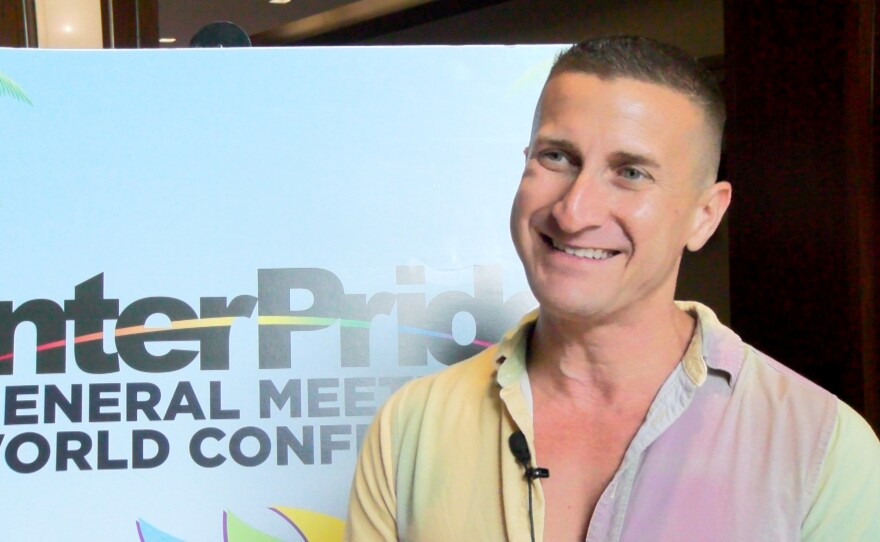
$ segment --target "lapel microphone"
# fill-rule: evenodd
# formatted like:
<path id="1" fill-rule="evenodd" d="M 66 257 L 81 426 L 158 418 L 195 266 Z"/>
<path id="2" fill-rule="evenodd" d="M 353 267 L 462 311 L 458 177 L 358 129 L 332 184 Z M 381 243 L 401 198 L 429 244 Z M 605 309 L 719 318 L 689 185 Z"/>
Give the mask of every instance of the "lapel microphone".
<path id="1" fill-rule="evenodd" d="M 545 468 L 535 467 L 531 467 L 531 456 L 525 436 L 521 431 L 516 431 L 510 435 L 508 442 L 510 450 L 517 463 L 523 466 L 528 488 L 528 509 L 531 541 L 535 542 L 534 524 L 532 500 L 532 482 L 537 479 L 542 478 L 549 478 L 549 470 Z"/>
<path id="2" fill-rule="evenodd" d="M 541 478 L 549 478 L 549 470 L 545 468 L 535 467 L 531 467 L 531 456 L 525 436 L 521 431 L 516 431 L 510 435 L 508 443 L 511 451 L 516 460 L 525 470 L 525 477 L 529 480 L 533 480 Z"/>

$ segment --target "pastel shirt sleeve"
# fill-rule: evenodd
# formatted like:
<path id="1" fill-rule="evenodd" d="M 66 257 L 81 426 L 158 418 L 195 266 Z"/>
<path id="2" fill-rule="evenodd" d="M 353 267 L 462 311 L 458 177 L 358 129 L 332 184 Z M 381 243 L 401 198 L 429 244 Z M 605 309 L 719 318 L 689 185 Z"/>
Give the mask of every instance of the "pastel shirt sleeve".
<path id="1" fill-rule="evenodd" d="M 356 469 L 351 491 L 348 514 L 344 538 L 344 542 L 392 542 L 398 540 L 396 521 L 396 500 L 392 452 L 391 429 L 392 421 L 389 413 L 391 409 L 387 403 L 374 420 L 364 440 Z"/>
<path id="2" fill-rule="evenodd" d="M 819 475 L 814 502 L 802 526 L 802 540 L 812 542 L 838 542 L 880 541 L 880 442 L 867 422 L 849 406 L 838 400 L 838 418 L 829 443 L 829 447 Z"/>

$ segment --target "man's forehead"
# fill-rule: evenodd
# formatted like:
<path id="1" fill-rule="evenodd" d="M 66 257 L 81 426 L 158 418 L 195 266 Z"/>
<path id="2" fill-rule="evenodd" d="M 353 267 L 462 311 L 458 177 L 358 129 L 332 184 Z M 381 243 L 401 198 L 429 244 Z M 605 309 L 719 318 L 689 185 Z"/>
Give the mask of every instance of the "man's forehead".
<path id="1" fill-rule="evenodd" d="M 552 74 L 545 83 L 534 112 L 531 134 L 534 138 L 544 112 L 564 103 L 570 96 L 558 91 L 559 87 L 564 86 L 569 90 L 573 88 L 580 89 L 580 93 L 585 94 L 579 99 L 585 99 L 590 97 L 585 88 L 589 87 L 599 96 L 613 96 L 634 89 L 641 89 L 642 98 L 653 96 L 647 99 L 652 108 L 661 108 L 671 113 L 669 122 L 679 124 L 685 120 L 680 115 L 684 114 L 696 121 L 700 129 L 700 137 L 713 149 L 712 154 L 720 154 L 721 142 L 721 128 L 717 126 L 707 106 L 692 95 L 670 85 L 655 81 L 626 75 L 603 75 L 573 70 L 567 70 Z"/>
<path id="2" fill-rule="evenodd" d="M 555 125 L 577 126 L 582 120 L 590 124 L 603 123 L 613 123 L 614 127 L 626 124 L 650 130 L 668 131 L 679 127 L 688 132 L 700 132 L 701 137 L 709 136 L 702 130 L 706 125 L 705 111 L 684 94 L 666 86 L 625 77 L 603 78 L 590 74 L 574 73 L 563 73 L 555 76 L 548 80 L 539 99 L 533 120 L 532 133 L 533 138 L 540 127 L 551 123 Z"/>
<path id="3" fill-rule="evenodd" d="M 573 71 L 555 74 L 547 80 L 538 101 L 537 111 L 552 105 L 556 102 L 571 99 L 573 91 L 578 94 L 578 99 L 590 98 L 597 99 L 606 99 L 610 97 L 628 97 L 641 100 L 655 102 L 659 105 L 665 104 L 686 104 L 702 117 L 706 115 L 705 109 L 689 95 L 673 87 L 664 84 L 626 76 L 610 76 L 604 77 L 594 74 Z"/>

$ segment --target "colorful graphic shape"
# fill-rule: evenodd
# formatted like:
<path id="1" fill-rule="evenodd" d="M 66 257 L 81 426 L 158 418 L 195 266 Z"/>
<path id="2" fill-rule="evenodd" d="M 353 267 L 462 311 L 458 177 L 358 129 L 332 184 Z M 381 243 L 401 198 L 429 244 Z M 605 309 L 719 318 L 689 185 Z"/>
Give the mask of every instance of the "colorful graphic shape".
<path id="1" fill-rule="evenodd" d="M 142 519 L 138 519 L 136 523 L 140 542 L 185 542 L 154 527 Z"/>
<path id="2" fill-rule="evenodd" d="M 33 104 L 21 87 L 10 78 L 1 72 L 0 73 L 0 96 L 6 95 L 32 106 Z"/>
<path id="3" fill-rule="evenodd" d="M 224 511 L 224 533 L 223 542 L 282 542 L 281 540 L 263 533 L 247 524 L 230 512 Z"/>
<path id="4" fill-rule="evenodd" d="M 286 519 L 300 534 L 305 542 L 343 542 L 344 522 L 337 518 L 306 510 L 283 507 L 275 507 L 271 509 Z"/>
<path id="5" fill-rule="evenodd" d="M 299 534 L 298 538 L 284 539 L 305 542 L 343 542 L 344 522 L 337 518 L 306 510 L 287 507 L 273 507 L 269 508 L 283 518 Z M 262 532 L 246 523 L 229 511 L 223 511 L 223 542 L 284 542 L 279 539 Z M 183 540 L 172 536 L 154 527 L 142 519 L 138 519 L 136 523 L 140 542 L 183 542 Z"/>

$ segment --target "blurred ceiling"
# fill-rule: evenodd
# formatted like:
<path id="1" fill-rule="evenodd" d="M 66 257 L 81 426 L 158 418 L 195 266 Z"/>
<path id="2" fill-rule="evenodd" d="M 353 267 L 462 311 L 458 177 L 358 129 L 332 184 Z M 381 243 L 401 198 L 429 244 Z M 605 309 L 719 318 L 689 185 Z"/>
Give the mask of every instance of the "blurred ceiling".
<path id="1" fill-rule="evenodd" d="M 329 40 L 335 43 L 353 43 L 359 40 L 502 3 L 509 0 L 293 0 L 286 3 L 278 3 L 267 0 L 158 0 L 159 38 L 176 38 L 174 43 L 163 43 L 161 47 L 187 47 L 192 36 L 204 26 L 212 22 L 227 21 L 237 25 L 250 35 L 254 45 L 270 45 L 319 44 Z"/>
<path id="2" fill-rule="evenodd" d="M 169 46 L 186 47 L 194 34 L 205 25 L 213 22 L 226 21 L 234 23 L 251 35 L 278 27 L 283 24 L 332 10 L 343 5 L 353 3 L 357 0 L 292 0 L 285 4 L 271 3 L 267 0 L 158 0 L 159 34 L 161 38 L 176 38 L 177 42 Z"/>

